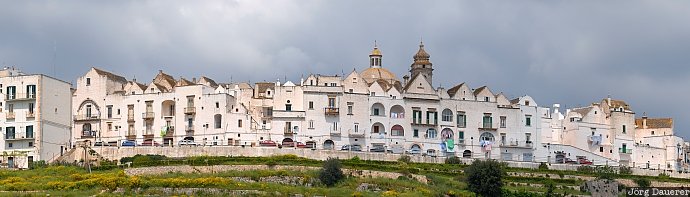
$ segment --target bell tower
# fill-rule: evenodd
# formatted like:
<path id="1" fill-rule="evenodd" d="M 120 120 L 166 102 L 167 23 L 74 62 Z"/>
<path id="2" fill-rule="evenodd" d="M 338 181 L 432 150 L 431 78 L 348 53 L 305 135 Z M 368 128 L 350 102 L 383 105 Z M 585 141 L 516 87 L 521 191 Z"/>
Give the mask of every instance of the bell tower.
<path id="1" fill-rule="evenodd" d="M 374 48 L 373 50 L 369 56 L 370 60 L 370 68 L 381 68 L 382 66 L 382 61 L 381 63 L 382 57 L 382 55 L 380 50 L 378 48 L 376 40 L 375 43 Z"/>
<path id="2" fill-rule="evenodd" d="M 411 66 L 410 72 L 412 77 L 415 77 L 416 75 L 420 75 L 420 74 L 426 77 L 427 81 L 433 86 L 433 77 L 433 70 L 432 63 L 428 60 L 430 59 L 430 55 L 424 50 L 424 46 L 423 42 L 420 42 L 419 49 L 417 53 L 413 56 L 414 61 Z"/>

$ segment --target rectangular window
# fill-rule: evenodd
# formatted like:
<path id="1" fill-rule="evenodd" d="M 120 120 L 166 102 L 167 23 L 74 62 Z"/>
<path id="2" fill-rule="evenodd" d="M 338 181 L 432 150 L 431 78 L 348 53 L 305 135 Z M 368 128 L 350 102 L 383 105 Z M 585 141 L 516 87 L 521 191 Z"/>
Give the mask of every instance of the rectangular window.
<path id="1" fill-rule="evenodd" d="M 215 105 L 215 106 L 218 110 L 219 106 L 219 102 L 216 102 Z"/>
<path id="2" fill-rule="evenodd" d="M 36 85 L 27 85 L 27 93 L 26 98 L 36 98 Z"/>
<path id="3" fill-rule="evenodd" d="M 292 111 L 291 105 L 292 106 L 291 104 L 286 104 L 285 106 L 285 110 L 288 111 Z"/>
<path id="4" fill-rule="evenodd" d="M 490 102 L 489 97 L 485 97 L 485 102 L 489 102 L 489 100 Z"/>
<path id="5" fill-rule="evenodd" d="M 458 134 L 458 139 L 463 140 L 464 138 L 464 131 L 459 131 Z"/>
<path id="6" fill-rule="evenodd" d="M 336 104 L 336 100 L 335 97 L 329 97 L 328 100 L 328 107 L 333 108 L 335 108 Z"/>
<path id="7" fill-rule="evenodd" d="M 483 128 L 492 128 L 492 118 L 490 113 L 485 113 L 483 117 Z"/>
<path id="8" fill-rule="evenodd" d="M 373 133 L 379 133 L 380 132 L 379 127 L 380 126 L 374 126 L 373 129 Z"/>
<path id="9" fill-rule="evenodd" d="M 506 118 L 508 117 L 504 116 L 500 116 L 500 127 L 502 128 L 506 128 Z"/>
<path id="10" fill-rule="evenodd" d="M 603 152 L 604 151 L 604 147 L 600 147 L 600 152 Z"/>
<path id="11" fill-rule="evenodd" d="M 413 137 L 418 138 L 419 136 L 419 130 L 418 129 L 414 129 L 413 132 Z"/>
<path id="12" fill-rule="evenodd" d="M 354 126 L 354 130 L 356 134 L 358 132 L 359 124 L 355 123 Z"/>
<path id="13" fill-rule="evenodd" d="M 374 108 L 373 111 L 373 115 L 375 116 L 379 116 L 380 115 L 379 110 L 378 108 Z"/>
<path id="14" fill-rule="evenodd" d="M 107 123 L 107 132 L 113 131 L 112 130 L 112 123 Z"/>
<path id="15" fill-rule="evenodd" d="M 314 129 L 314 121 L 313 120 L 309 120 L 309 127 L 310 129 Z"/>
<path id="16" fill-rule="evenodd" d="M 15 127 L 6 127 L 6 134 L 5 139 L 15 139 Z"/>
<path id="17" fill-rule="evenodd" d="M 457 112 L 457 127 L 460 128 L 465 128 L 466 126 L 466 116 L 464 112 Z"/>
<path id="18" fill-rule="evenodd" d="M 505 133 L 501 133 L 500 136 L 501 141 L 501 145 L 504 146 L 506 145 L 506 135 Z"/>
<path id="19" fill-rule="evenodd" d="M 7 86 L 7 100 L 11 100 L 16 99 L 16 87 L 14 86 Z"/>
<path id="20" fill-rule="evenodd" d="M 242 121 L 240 118 L 238 121 L 238 127 L 241 128 L 242 126 Z"/>
<path id="21" fill-rule="evenodd" d="M 625 134 L 626 134 L 626 125 L 622 125 L 622 133 Z"/>
<path id="22" fill-rule="evenodd" d="M 334 131 L 338 131 L 338 122 L 333 122 L 332 129 Z"/>
<path id="23" fill-rule="evenodd" d="M 531 126 L 531 115 L 526 115 L 525 118 L 525 125 L 527 126 Z"/>
<path id="24" fill-rule="evenodd" d="M 419 110 L 413 110 L 413 124 L 421 124 L 422 116 L 422 112 Z"/>
<path id="25" fill-rule="evenodd" d="M 531 143 L 531 133 L 526 133 L 525 135 L 526 143 Z"/>
<path id="26" fill-rule="evenodd" d="M 26 126 L 26 138 L 34 138 L 34 136 L 33 125 L 30 125 Z"/>
<path id="27" fill-rule="evenodd" d="M 91 84 L 91 79 L 90 78 L 86 78 L 86 86 L 90 86 Z"/>
<path id="28" fill-rule="evenodd" d="M 347 102 L 347 114 L 349 115 L 353 115 L 353 110 L 354 102 Z"/>
<path id="29" fill-rule="evenodd" d="M 30 114 L 33 114 L 34 112 L 35 104 L 33 103 L 29 103 L 29 107 L 28 110 Z"/>
<path id="30" fill-rule="evenodd" d="M 112 107 L 113 107 L 112 105 L 108 105 L 107 108 L 107 118 L 110 118 L 108 119 L 112 118 Z"/>
<path id="31" fill-rule="evenodd" d="M 309 101 L 308 106 L 310 110 L 313 110 L 314 108 L 314 102 L 313 101 Z"/>

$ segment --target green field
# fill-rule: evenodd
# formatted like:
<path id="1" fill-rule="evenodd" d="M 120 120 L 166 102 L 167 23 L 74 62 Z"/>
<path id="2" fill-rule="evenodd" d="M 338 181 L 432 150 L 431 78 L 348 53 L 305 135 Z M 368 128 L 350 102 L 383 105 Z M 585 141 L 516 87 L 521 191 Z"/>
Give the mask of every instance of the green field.
<path id="1" fill-rule="evenodd" d="M 306 196 L 475 196 L 467 189 L 462 170 L 465 166 L 457 164 L 433 164 L 397 162 L 365 161 L 356 159 L 341 160 L 344 169 L 354 169 L 402 173 L 397 179 L 374 177 L 349 177 L 332 187 L 326 187 L 318 181 L 318 170 L 295 171 L 291 170 L 260 170 L 232 171 L 213 173 L 170 173 L 159 175 L 128 176 L 120 166 L 105 162 L 101 167 L 94 167 L 91 172 L 84 168 L 70 165 L 44 166 L 37 165 L 34 169 L 14 171 L 0 170 L 0 195 L 7 196 L 74 196 L 130 196 L 151 195 L 235 196 L 239 195 L 252 196 L 287 196 L 298 194 Z M 508 172 L 504 179 L 504 196 L 543 196 L 547 190 L 546 185 L 552 185 L 555 192 L 561 194 L 586 195 L 590 193 L 579 191 L 579 186 L 584 183 L 584 178 L 597 176 L 595 172 L 565 172 L 546 170 L 535 170 L 506 168 Z M 172 159 L 159 156 L 142 156 L 122 159 L 123 163 L 131 162 L 131 168 L 150 166 L 190 165 L 194 166 L 223 165 L 311 166 L 320 167 L 323 162 L 288 155 L 282 156 L 254 158 L 248 157 L 196 157 L 181 159 Z M 680 182 L 690 184 L 690 180 L 661 177 L 646 177 L 655 181 Z M 425 175 L 429 183 L 422 183 L 410 178 L 409 174 Z M 637 178 L 631 175 L 610 174 L 614 178 Z M 368 189 L 357 191 L 363 183 L 371 185 Z"/>

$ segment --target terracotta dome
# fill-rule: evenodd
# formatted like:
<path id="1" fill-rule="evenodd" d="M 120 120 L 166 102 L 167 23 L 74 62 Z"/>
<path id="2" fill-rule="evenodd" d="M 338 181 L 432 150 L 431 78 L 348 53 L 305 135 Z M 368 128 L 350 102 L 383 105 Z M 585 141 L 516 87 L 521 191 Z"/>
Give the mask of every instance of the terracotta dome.
<path id="1" fill-rule="evenodd" d="M 360 74 L 365 81 L 370 84 L 378 80 L 384 80 L 389 83 L 392 84 L 399 81 L 395 75 L 395 74 L 384 68 L 368 68 L 363 71 Z"/>

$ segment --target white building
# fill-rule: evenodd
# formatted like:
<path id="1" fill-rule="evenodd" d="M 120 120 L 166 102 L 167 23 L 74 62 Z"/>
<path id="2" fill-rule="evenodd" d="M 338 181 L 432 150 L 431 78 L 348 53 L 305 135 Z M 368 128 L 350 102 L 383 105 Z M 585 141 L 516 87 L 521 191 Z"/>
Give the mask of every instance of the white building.
<path id="1" fill-rule="evenodd" d="M 73 96 L 74 127 L 73 132 L 76 140 L 100 141 L 114 145 L 118 144 L 123 140 L 131 140 L 143 145 L 152 145 L 161 144 L 167 146 L 171 146 L 184 139 L 192 140 L 205 145 L 224 145 L 241 143 L 242 134 L 247 134 L 250 117 L 246 107 L 238 101 L 234 95 L 235 91 L 226 91 L 212 80 L 204 77 L 190 81 L 183 78 L 177 80 L 161 71 L 154 78 L 151 83 L 145 85 L 108 72 L 93 68 L 83 76 L 78 79 Z"/>
<path id="2" fill-rule="evenodd" d="M 28 168 L 32 162 L 41 160 L 51 161 L 61 155 L 70 144 L 71 108 L 70 98 L 71 92 L 69 83 L 47 76 L 39 74 L 25 74 L 13 68 L 5 68 L 0 71 L 0 94 L 5 95 L 0 98 L 0 106 L 1 116 L 0 129 L 3 135 L 0 145 L 2 154 L 0 158 L 0 166 L 11 168 Z"/>

